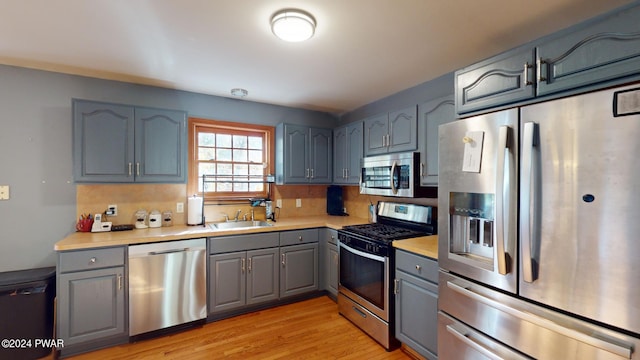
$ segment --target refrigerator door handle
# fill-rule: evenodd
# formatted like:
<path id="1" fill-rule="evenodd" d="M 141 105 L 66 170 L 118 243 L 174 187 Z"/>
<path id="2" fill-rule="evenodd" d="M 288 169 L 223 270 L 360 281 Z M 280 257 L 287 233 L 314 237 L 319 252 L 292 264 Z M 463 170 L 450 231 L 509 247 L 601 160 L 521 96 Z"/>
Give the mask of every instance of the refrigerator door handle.
<path id="1" fill-rule="evenodd" d="M 456 292 L 471 299 L 522 320 L 543 328 L 607 351 L 627 359 L 631 359 L 632 349 L 631 345 L 619 344 L 604 339 L 608 338 L 603 334 L 598 334 L 594 332 L 589 334 L 564 326 L 556 322 L 516 308 L 478 293 L 470 289 L 447 280 L 447 287 Z"/>
<path id="2" fill-rule="evenodd" d="M 505 167 L 506 157 L 505 153 L 509 150 L 509 126 L 500 126 L 498 137 L 498 151 L 496 183 L 496 245 L 498 269 L 499 274 L 506 275 L 510 270 L 508 267 L 508 255 L 505 249 L 505 226 L 508 222 L 505 221 L 505 217 L 509 215 L 505 213 L 505 204 L 510 203 L 509 194 L 509 190 L 505 189 L 505 185 L 509 186 L 506 180 Z"/>
<path id="3" fill-rule="evenodd" d="M 497 355 L 487 348 L 480 344 L 476 342 L 470 337 L 462 333 L 456 329 L 451 325 L 446 325 L 446 330 L 459 340 L 465 344 L 483 355 L 488 358 L 492 360 L 506 360 L 502 357 Z"/>
<path id="4" fill-rule="evenodd" d="M 534 268 L 534 262 L 532 258 L 532 235 L 531 216 L 536 213 L 532 209 L 532 205 L 535 205 L 535 194 L 532 195 L 533 187 L 533 157 L 534 137 L 536 128 L 536 124 L 532 122 L 525 122 L 523 129 L 522 158 L 521 196 L 521 215 L 520 222 L 522 259 L 523 281 L 530 283 L 536 280 Z"/>

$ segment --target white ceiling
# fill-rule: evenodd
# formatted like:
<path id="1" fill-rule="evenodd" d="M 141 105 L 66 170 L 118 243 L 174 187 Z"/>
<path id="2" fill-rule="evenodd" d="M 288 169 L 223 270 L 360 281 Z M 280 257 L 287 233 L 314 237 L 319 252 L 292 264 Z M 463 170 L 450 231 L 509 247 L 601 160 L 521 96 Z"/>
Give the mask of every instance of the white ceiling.
<path id="1" fill-rule="evenodd" d="M 279 0 L 0 0 L 0 63 L 158 86 L 229 97 L 230 89 L 238 87 L 248 90 L 247 100 L 330 112 L 338 114 L 349 111 L 573 24 L 632 1 L 625 0 Z M 282 8 L 300 8 L 314 15 L 317 22 L 316 35 L 305 43 L 286 43 L 274 37 L 269 28 L 269 18 Z"/>

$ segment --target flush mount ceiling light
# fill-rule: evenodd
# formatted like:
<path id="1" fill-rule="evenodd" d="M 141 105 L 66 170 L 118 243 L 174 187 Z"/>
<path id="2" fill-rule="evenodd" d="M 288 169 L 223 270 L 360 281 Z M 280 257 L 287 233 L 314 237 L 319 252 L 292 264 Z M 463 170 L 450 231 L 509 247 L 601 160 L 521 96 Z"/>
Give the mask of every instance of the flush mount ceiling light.
<path id="1" fill-rule="evenodd" d="M 312 37 L 315 31 L 316 22 L 312 15 L 300 10 L 290 9 L 281 10 L 274 14 L 271 20 L 271 28 L 273 33 L 279 38 L 285 41 L 292 42 L 298 42 L 306 40 Z"/>
<path id="2" fill-rule="evenodd" d="M 232 95 L 236 97 L 243 98 L 247 96 L 248 95 L 248 91 L 246 89 L 238 88 L 234 88 L 230 90 L 231 95 Z"/>

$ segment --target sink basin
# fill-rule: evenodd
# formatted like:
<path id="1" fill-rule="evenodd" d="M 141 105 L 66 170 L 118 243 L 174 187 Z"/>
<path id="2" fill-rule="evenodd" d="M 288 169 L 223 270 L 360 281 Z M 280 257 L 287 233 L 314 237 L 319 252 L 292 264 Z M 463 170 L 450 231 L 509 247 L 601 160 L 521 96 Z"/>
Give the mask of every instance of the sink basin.
<path id="1" fill-rule="evenodd" d="M 265 227 L 269 227 L 274 225 L 270 223 L 265 221 L 229 221 L 231 222 L 212 223 L 210 224 L 211 228 L 215 229 L 224 230 L 228 230 L 246 228 Z"/>

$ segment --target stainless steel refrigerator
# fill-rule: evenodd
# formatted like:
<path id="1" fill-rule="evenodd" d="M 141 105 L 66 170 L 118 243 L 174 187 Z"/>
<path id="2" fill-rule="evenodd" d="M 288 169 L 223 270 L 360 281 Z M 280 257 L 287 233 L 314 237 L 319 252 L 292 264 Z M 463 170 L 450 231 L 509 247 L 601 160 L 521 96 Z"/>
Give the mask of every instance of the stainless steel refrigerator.
<path id="1" fill-rule="evenodd" d="M 439 129 L 439 249 L 440 281 L 438 351 L 441 359 L 640 359 L 640 195 L 640 83 L 486 114 L 442 125 Z"/>

